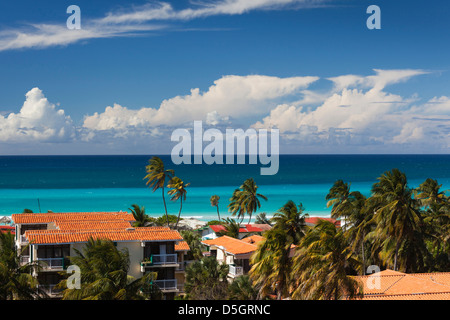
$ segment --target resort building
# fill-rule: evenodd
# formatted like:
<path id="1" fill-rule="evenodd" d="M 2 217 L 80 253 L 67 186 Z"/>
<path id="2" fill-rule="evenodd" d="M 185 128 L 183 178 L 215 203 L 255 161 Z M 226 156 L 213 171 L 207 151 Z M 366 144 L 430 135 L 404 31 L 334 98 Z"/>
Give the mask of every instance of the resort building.
<path id="1" fill-rule="evenodd" d="M 316 225 L 320 220 L 325 220 L 331 222 L 337 227 L 341 227 L 341 222 L 342 221 L 331 218 L 319 217 L 307 217 L 309 218 L 305 218 L 305 224 L 312 227 Z"/>
<path id="2" fill-rule="evenodd" d="M 271 229 L 271 226 L 267 224 L 246 224 L 240 226 L 238 239 L 242 239 L 250 234 L 254 234 L 256 233 L 261 234 L 266 231 Z M 218 237 L 218 233 L 226 230 L 224 225 L 210 225 L 202 229 L 202 240 L 214 239 Z"/>
<path id="3" fill-rule="evenodd" d="M 450 300 L 450 272 L 424 273 L 414 273 L 408 274 L 387 269 L 383 271 L 370 275 L 354 277 L 362 284 L 364 295 L 363 300 Z"/>
<path id="4" fill-rule="evenodd" d="M 254 235 L 242 239 L 238 239 L 227 236 L 224 236 L 209 240 L 203 240 L 202 243 L 208 247 L 210 256 L 214 256 L 221 263 L 225 263 L 229 265 L 229 271 L 228 278 L 232 280 L 237 277 L 248 273 L 251 266 L 249 262 L 250 257 L 256 250 L 258 245 L 264 238 L 258 235 Z"/>
<path id="5" fill-rule="evenodd" d="M 11 232 L 13 235 L 15 232 L 15 228 L 13 226 L 1 225 L 0 226 L 0 233 L 6 233 Z"/>
<path id="6" fill-rule="evenodd" d="M 84 245 L 90 238 L 97 239 L 108 239 L 114 242 L 119 250 L 126 248 L 129 252 L 130 264 L 129 275 L 138 278 L 148 272 L 157 272 L 157 278 L 154 283 L 159 286 L 166 299 L 173 299 L 175 294 L 179 293 L 178 280 L 185 282 L 184 278 L 183 257 L 189 248 L 179 233 L 166 227 L 132 227 L 131 223 L 135 221 L 132 215 L 126 212 L 93 212 L 89 213 L 25 213 L 11 215 L 15 225 L 15 232 L 16 246 L 20 249 L 25 246 L 26 251 L 22 258 L 24 263 L 38 261 L 44 266 L 36 276 L 41 287 L 53 297 L 59 297 L 59 292 L 55 291 L 54 287 L 61 279 L 59 272 L 66 270 L 70 263 L 70 256 L 76 255 L 75 249 L 82 251 Z"/>
<path id="7" fill-rule="evenodd" d="M 242 239 L 247 236 L 253 234 L 257 234 L 262 235 L 262 233 L 272 228 L 269 224 L 245 224 L 240 226 L 238 239 Z M 202 240 L 208 240 L 215 239 L 219 237 L 219 233 L 226 230 L 224 225 L 210 225 L 206 226 L 200 230 L 201 232 Z M 341 221 L 332 218 L 320 217 L 309 217 L 305 219 L 305 224 L 312 227 L 316 225 L 320 220 L 326 220 L 331 222 L 337 226 L 337 227 L 341 227 Z"/>
<path id="8" fill-rule="evenodd" d="M 175 245 L 175 251 L 177 255 L 178 265 L 178 266 L 175 270 L 175 278 L 177 282 L 178 295 L 179 294 L 184 294 L 185 272 L 186 268 L 189 264 L 193 262 L 194 261 L 188 260 L 186 258 L 187 254 L 190 249 L 189 246 L 186 241 L 181 241 L 176 244 Z"/>

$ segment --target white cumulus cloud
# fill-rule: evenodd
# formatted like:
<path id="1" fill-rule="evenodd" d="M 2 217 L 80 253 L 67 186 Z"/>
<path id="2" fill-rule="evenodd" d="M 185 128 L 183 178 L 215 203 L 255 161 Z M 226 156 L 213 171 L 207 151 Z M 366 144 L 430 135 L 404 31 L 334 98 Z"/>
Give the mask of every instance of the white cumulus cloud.
<path id="1" fill-rule="evenodd" d="M 62 142 L 74 138 L 75 132 L 75 128 L 70 117 L 66 115 L 63 109 L 57 109 L 55 105 L 49 102 L 40 89 L 36 87 L 26 93 L 26 99 L 22 107 L 18 113 L 11 113 L 6 116 L 0 116 L 0 141 L 17 142 L 30 142 L 34 141 L 55 142 Z"/>
<path id="2" fill-rule="evenodd" d="M 199 88 L 191 89 L 190 95 L 178 96 L 164 100 L 158 108 L 142 108 L 138 110 L 132 110 L 116 104 L 112 107 L 107 107 L 104 112 L 86 116 L 84 120 L 83 127 L 94 130 L 122 129 L 132 127 L 146 126 L 150 127 L 161 126 L 179 126 L 197 120 L 209 121 L 211 124 L 228 119 L 230 116 L 234 118 L 263 115 L 271 109 L 275 100 L 294 94 L 301 94 L 302 90 L 318 79 L 318 77 L 297 77 L 283 78 L 259 75 L 241 76 L 230 75 L 220 78 L 205 92 L 201 92 Z"/>

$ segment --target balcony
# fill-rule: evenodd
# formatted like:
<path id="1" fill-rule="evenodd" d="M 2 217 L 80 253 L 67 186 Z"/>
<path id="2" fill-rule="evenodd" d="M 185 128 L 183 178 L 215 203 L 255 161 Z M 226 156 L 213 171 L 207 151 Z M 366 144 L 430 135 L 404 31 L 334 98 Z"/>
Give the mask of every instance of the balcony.
<path id="1" fill-rule="evenodd" d="M 28 243 L 28 240 L 26 236 L 24 235 L 20 235 L 20 242 L 21 244 L 25 244 Z"/>
<path id="2" fill-rule="evenodd" d="M 43 271 L 59 271 L 64 270 L 67 264 L 67 260 L 66 262 L 64 258 L 38 258 L 36 260 L 42 268 Z"/>
<path id="3" fill-rule="evenodd" d="M 167 279 L 163 280 L 155 280 L 153 283 L 159 287 L 162 292 L 178 292 L 179 290 L 177 284 L 177 280 L 175 279 Z"/>
<path id="4" fill-rule="evenodd" d="M 176 269 L 175 271 L 178 272 L 184 272 L 186 270 L 187 266 L 188 266 L 192 263 L 196 261 L 194 260 L 186 260 L 184 261 L 179 263 L 179 265 Z"/>
<path id="5" fill-rule="evenodd" d="M 179 267 L 177 259 L 177 254 L 154 254 L 150 256 L 150 258 L 141 262 L 141 271 L 144 272 L 145 268 L 148 267 Z"/>
<path id="6" fill-rule="evenodd" d="M 231 265 L 229 265 L 229 274 L 234 277 L 240 276 L 243 275 L 243 267 Z"/>
<path id="7" fill-rule="evenodd" d="M 21 255 L 20 258 L 20 264 L 21 266 L 30 263 L 30 256 L 28 255 Z"/>
<path id="8" fill-rule="evenodd" d="M 43 291 L 48 295 L 51 297 L 61 296 L 62 292 L 62 290 L 61 289 L 57 289 L 55 288 L 56 284 L 46 284 L 44 285 L 38 285 L 38 288 Z"/>

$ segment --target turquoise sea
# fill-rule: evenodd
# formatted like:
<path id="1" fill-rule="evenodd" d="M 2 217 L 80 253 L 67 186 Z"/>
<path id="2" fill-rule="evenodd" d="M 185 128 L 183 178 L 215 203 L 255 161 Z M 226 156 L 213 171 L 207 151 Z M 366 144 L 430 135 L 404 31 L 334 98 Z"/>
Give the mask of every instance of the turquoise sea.
<path id="1" fill-rule="evenodd" d="M 216 209 L 211 206 L 209 200 L 211 195 L 216 194 L 220 196 L 219 206 L 222 218 L 228 216 L 227 211 L 228 200 L 234 190 L 247 178 L 253 177 L 259 188 L 259 192 L 267 196 L 269 201 L 262 201 L 262 206 L 259 212 L 265 212 L 270 216 L 288 200 L 303 204 L 310 216 L 328 216 L 331 210 L 326 207 L 325 197 L 335 180 L 340 179 L 351 183 L 351 189 L 360 191 L 369 196 L 372 185 L 383 172 L 396 168 L 406 172 L 410 187 L 416 187 L 428 177 L 436 179 L 443 185 L 443 190 L 450 189 L 450 155 L 280 155 L 280 165 L 278 173 L 272 176 L 260 176 L 260 165 L 174 165 L 168 155 L 162 157 L 167 168 L 174 169 L 177 176 L 192 184 L 188 187 L 187 200 L 183 204 L 182 216 L 210 220 L 217 217 Z M 114 211 L 126 211 L 133 204 L 145 206 L 147 214 L 158 217 L 164 213 L 160 189 L 154 193 L 144 184 L 145 167 L 152 155 L 122 156 L 0 156 L 0 215 L 9 216 L 13 213 L 18 213 L 27 208 L 37 212 L 46 212 L 50 210 L 57 212 Z M 179 203 L 172 203 L 166 195 L 169 213 L 178 215 Z"/>

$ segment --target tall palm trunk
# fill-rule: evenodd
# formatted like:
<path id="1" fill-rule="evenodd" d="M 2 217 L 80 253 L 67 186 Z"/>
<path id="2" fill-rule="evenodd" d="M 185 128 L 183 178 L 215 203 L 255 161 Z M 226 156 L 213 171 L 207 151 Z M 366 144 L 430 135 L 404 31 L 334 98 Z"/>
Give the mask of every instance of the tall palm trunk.
<path id="1" fill-rule="evenodd" d="M 400 244 L 400 241 L 397 241 L 396 246 L 394 260 L 394 271 L 397 271 L 397 264 L 398 252 Z"/>
<path id="2" fill-rule="evenodd" d="M 361 243 L 362 253 L 362 275 L 365 275 L 366 274 L 365 261 L 365 256 L 364 243 L 364 239 Z M 364 232 L 363 234 L 363 240 L 364 238 Z"/>
<path id="3" fill-rule="evenodd" d="M 221 220 L 219 212 L 219 208 L 218 205 L 216 206 L 219 222 Z"/>
<path id="4" fill-rule="evenodd" d="M 182 212 L 183 197 L 182 198 L 181 196 L 180 201 L 181 199 L 179 212 L 176 224 L 175 229 L 178 230 L 178 224 L 180 220 L 181 210 Z"/>
<path id="5" fill-rule="evenodd" d="M 166 204 L 164 193 L 164 185 L 162 188 L 162 194 L 163 202 L 165 210 L 166 219 L 167 223 L 167 227 L 171 227 L 169 225 L 169 221 L 167 209 Z"/>

